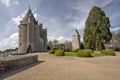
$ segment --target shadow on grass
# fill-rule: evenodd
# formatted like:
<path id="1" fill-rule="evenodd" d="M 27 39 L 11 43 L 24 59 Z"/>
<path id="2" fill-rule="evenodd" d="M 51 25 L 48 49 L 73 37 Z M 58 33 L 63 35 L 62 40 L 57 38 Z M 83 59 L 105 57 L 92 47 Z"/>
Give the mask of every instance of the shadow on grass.
<path id="1" fill-rule="evenodd" d="M 37 62 L 32 64 L 19 68 L 12 70 L 10 70 L 1 74 L 0 75 L 0 80 L 4 80 L 4 78 L 6 78 L 15 74 L 23 71 L 27 69 L 37 65 L 42 63 L 46 61 L 39 61 Z"/>

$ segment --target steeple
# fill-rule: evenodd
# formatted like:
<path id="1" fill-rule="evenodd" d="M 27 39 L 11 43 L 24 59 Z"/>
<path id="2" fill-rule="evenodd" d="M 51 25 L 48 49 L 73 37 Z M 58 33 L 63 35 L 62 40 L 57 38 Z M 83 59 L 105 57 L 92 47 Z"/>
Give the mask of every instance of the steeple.
<path id="1" fill-rule="evenodd" d="M 22 21 L 24 23 L 28 23 L 30 16 L 32 20 L 32 21 L 36 22 L 36 21 L 33 15 L 32 11 L 30 7 L 30 6 L 29 4 L 29 8 L 26 13 Z"/>
<path id="2" fill-rule="evenodd" d="M 31 11 L 31 8 L 29 3 L 29 9 L 27 10 Z"/>
<path id="3" fill-rule="evenodd" d="M 74 29 L 74 32 L 72 36 L 72 50 L 80 49 L 80 37 L 79 33 L 77 29 Z"/>
<path id="4" fill-rule="evenodd" d="M 73 34 L 74 35 L 79 35 L 79 33 L 77 29 L 75 27 L 74 31 L 75 30 Z"/>

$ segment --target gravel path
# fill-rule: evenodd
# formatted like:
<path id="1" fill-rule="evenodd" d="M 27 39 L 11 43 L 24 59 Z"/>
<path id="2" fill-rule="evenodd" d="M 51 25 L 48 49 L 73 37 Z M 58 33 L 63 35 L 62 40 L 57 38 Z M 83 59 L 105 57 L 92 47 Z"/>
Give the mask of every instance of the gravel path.
<path id="1" fill-rule="evenodd" d="M 4 78 L 4 80 L 120 80 L 120 55 L 114 56 L 106 56 L 102 57 L 88 58 L 70 57 L 65 56 L 63 57 L 58 57 L 51 55 L 50 55 L 46 53 L 34 53 L 39 55 L 39 62 L 35 64 L 27 66 L 23 68 L 17 70 L 13 70 L 6 73 L 0 76 L 2 78 Z"/>

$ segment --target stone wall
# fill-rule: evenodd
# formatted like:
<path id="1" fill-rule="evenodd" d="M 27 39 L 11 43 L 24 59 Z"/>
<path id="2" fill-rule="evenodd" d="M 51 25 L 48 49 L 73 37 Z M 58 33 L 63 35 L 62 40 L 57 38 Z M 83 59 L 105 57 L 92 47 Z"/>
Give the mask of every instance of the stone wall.
<path id="1" fill-rule="evenodd" d="M 14 55 L 16 56 L 12 56 L 5 58 L 7 57 L 3 58 L 5 57 L 0 57 L 0 73 L 1 73 L 14 69 L 26 66 L 27 65 L 34 63 L 38 61 L 38 55 Z"/>

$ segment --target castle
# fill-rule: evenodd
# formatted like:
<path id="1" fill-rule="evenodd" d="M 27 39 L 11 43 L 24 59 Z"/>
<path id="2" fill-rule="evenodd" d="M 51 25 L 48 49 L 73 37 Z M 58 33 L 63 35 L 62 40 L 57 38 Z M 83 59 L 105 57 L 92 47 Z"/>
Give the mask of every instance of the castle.
<path id="1" fill-rule="evenodd" d="M 81 48 L 80 35 L 77 29 L 75 29 L 75 31 L 72 35 L 72 50 L 76 50 Z"/>
<path id="2" fill-rule="evenodd" d="M 30 10 L 30 6 L 29 9 L 25 15 L 22 21 L 20 21 L 20 25 L 18 26 L 19 30 L 19 34 L 18 47 L 18 53 L 27 53 L 34 52 L 47 51 L 47 29 L 43 29 L 43 24 L 38 24 L 38 20 L 37 22 L 33 14 L 31 8 Z"/>

